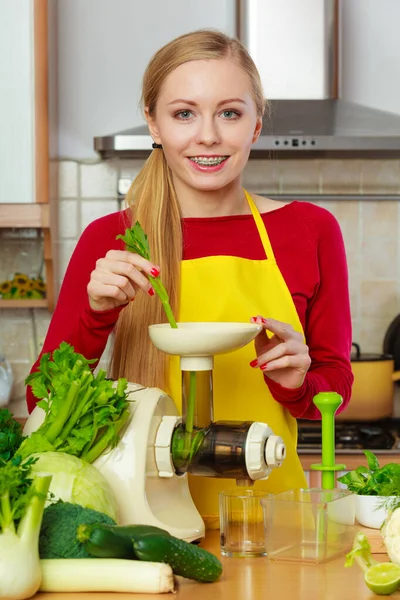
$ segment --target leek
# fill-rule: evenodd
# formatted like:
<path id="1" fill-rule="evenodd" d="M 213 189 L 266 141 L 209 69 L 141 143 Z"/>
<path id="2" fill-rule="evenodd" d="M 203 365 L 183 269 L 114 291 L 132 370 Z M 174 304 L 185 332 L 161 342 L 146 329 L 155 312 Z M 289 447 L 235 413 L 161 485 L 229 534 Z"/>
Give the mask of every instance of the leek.
<path id="1" fill-rule="evenodd" d="M 122 559 L 91 558 L 87 559 L 83 558 L 69 559 L 43 559 L 41 563 L 43 575 L 40 591 L 47 592 L 113 592 L 158 594 L 163 593 L 174 592 L 174 579 L 172 569 L 168 564 Z"/>

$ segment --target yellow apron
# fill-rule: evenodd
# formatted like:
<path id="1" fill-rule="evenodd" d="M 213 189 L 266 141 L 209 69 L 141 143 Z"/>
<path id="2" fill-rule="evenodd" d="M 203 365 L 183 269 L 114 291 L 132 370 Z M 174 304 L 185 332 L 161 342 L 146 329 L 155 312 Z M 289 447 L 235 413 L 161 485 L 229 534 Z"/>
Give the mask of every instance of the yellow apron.
<path id="1" fill-rule="evenodd" d="M 229 256 L 213 256 L 181 261 L 181 287 L 179 321 L 184 322 L 200 321 L 213 322 L 249 322 L 251 316 L 261 315 L 291 324 L 299 333 L 303 331 L 293 300 L 277 264 L 264 223 L 255 204 L 249 194 L 245 192 L 247 200 L 265 251 L 266 259 L 253 260 Z M 252 368 L 248 365 L 255 357 L 254 343 L 234 352 L 215 357 L 213 377 L 214 391 L 214 420 L 259 421 L 269 424 L 275 434 L 282 436 L 288 452 L 281 468 L 274 469 L 267 480 L 256 482 L 254 488 L 276 493 L 290 489 L 308 486 L 296 451 L 297 437 L 297 420 L 272 397 L 261 370 Z M 194 476 L 189 476 L 190 488 L 194 502 L 209 527 L 216 525 L 218 513 L 218 492 L 236 487 L 235 480 Z M 168 377 L 168 391 L 181 411 L 181 374 L 178 357 L 170 357 Z"/>

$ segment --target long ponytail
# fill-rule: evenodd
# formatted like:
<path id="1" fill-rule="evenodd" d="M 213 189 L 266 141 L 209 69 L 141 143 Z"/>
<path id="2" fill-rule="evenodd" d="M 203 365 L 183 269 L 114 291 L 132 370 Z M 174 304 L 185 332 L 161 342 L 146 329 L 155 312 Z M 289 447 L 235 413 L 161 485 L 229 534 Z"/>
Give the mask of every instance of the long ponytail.
<path id="1" fill-rule="evenodd" d="M 168 291 L 173 312 L 177 315 L 179 308 L 180 263 L 182 256 L 182 238 L 180 209 L 172 181 L 171 173 L 162 150 L 153 151 L 133 183 L 127 195 L 127 202 L 132 208 L 134 222 L 138 220 L 147 234 L 152 254 L 152 261 L 160 266 L 164 285 Z M 151 344 L 148 332 L 148 325 L 167 321 L 161 303 L 157 297 L 151 298 L 142 293 L 138 293 L 136 299 L 121 312 L 115 331 L 114 347 L 110 374 L 114 378 L 125 376 L 130 381 L 139 383 L 145 386 L 163 387 L 165 380 L 166 357 Z"/>

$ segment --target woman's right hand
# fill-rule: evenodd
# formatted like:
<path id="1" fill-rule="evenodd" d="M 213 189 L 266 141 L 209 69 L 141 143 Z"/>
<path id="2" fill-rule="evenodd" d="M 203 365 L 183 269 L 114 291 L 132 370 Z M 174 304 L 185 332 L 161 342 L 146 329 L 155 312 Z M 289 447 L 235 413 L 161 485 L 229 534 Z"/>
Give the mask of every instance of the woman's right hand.
<path id="1" fill-rule="evenodd" d="M 138 290 L 142 290 L 151 296 L 155 293 L 146 275 L 159 276 L 160 268 L 139 255 L 127 251 L 109 250 L 105 257 L 97 260 L 96 267 L 92 272 L 87 289 L 90 307 L 96 311 L 105 311 L 125 304 L 134 299 Z"/>

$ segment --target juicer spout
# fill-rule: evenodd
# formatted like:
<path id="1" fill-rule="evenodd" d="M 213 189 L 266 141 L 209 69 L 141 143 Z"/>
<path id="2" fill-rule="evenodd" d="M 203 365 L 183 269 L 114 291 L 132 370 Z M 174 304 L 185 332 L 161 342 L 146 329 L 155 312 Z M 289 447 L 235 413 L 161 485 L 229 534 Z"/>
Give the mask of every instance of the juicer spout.
<path id="1" fill-rule="evenodd" d="M 236 480 L 236 484 L 239 488 L 240 487 L 248 488 L 254 486 L 254 481 L 250 479 L 238 479 Z"/>

